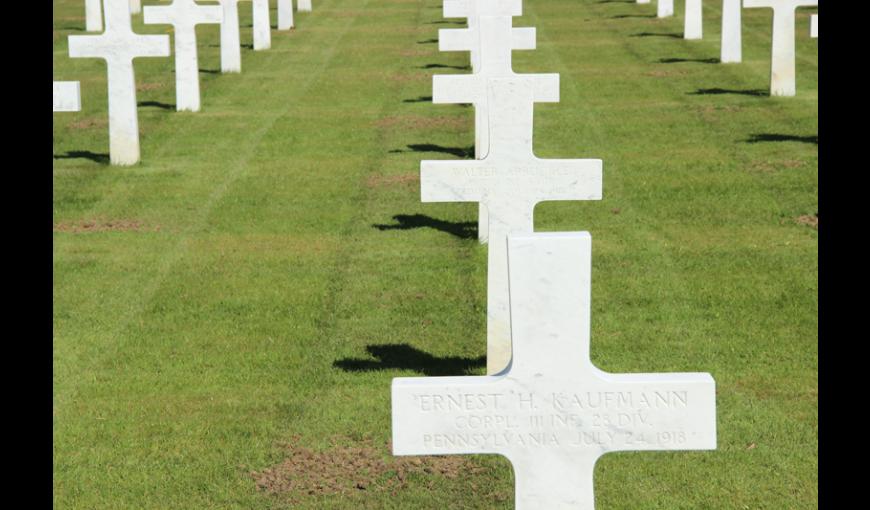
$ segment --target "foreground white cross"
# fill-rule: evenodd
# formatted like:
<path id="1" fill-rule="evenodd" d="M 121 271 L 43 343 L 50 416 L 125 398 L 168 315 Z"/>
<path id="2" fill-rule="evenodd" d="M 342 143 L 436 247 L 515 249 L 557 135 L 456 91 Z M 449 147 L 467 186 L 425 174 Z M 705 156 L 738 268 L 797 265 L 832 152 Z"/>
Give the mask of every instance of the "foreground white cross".
<path id="1" fill-rule="evenodd" d="M 131 14 L 137 14 L 141 13 L 142 7 L 141 0 L 130 0 L 130 4 Z"/>
<path id="2" fill-rule="evenodd" d="M 702 0 L 686 0 L 685 5 L 684 32 L 684 39 L 691 40 L 697 40 L 702 39 L 703 15 Z"/>
<path id="3" fill-rule="evenodd" d="M 100 32 L 103 30 L 101 0 L 85 0 L 86 27 L 86 31 L 91 32 Z"/>
<path id="4" fill-rule="evenodd" d="M 591 238 L 587 232 L 539 234 L 509 237 L 511 312 L 513 324 L 513 357 L 509 369 L 501 376 L 394 378 L 392 384 L 392 442 L 394 455 L 498 454 L 507 457 L 514 469 L 516 509 L 562 509 L 593 510 L 593 471 L 597 459 L 608 452 L 638 450 L 700 450 L 716 448 L 715 382 L 708 373 L 614 374 L 601 371 L 590 362 Z"/>
<path id="5" fill-rule="evenodd" d="M 811 15 L 810 30 L 810 38 L 818 38 L 818 15 L 816 14 Z"/>
<path id="6" fill-rule="evenodd" d="M 299 12 L 311 12 L 312 10 L 312 1 L 310 0 L 298 0 L 297 3 L 297 8 Z"/>
<path id="7" fill-rule="evenodd" d="M 293 10 L 292 0 L 278 0 L 277 7 L 278 24 L 277 25 L 278 30 L 288 30 L 294 27 Z"/>
<path id="8" fill-rule="evenodd" d="M 657 17 L 660 18 L 666 17 L 673 16 L 674 12 L 674 0 L 657 0 Z"/>
<path id="9" fill-rule="evenodd" d="M 742 39 L 741 0 L 723 0 L 722 7 L 721 52 L 720 57 L 720 63 L 738 63 L 742 61 Z"/>
<path id="10" fill-rule="evenodd" d="M 64 112 L 81 111 L 80 82 L 76 81 L 53 81 L 53 112 Z"/>
<path id="11" fill-rule="evenodd" d="M 488 102 L 489 113 L 490 150 L 484 160 L 457 160 L 421 161 L 421 198 L 423 202 L 481 202 L 488 208 L 489 237 L 487 276 L 487 373 L 494 374 L 504 370 L 511 358 L 511 322 L 507 275 L 506 237 L 513 233 L 531 233 L 534 227 L 533 213 L 536 203 L 551 200 L 601 200 L 602 180 L 602 161 L 597 159 L 539 159 L 533 153 L 533 103 L 558 101 L 558 75 L 530 75 L 482 80 L 476 75 L 438 75 L 433 96 L 435 102 L 471 103 Z"/>
<path id="12" fill-rule="evenodd" d="M 472 69 L 482 80 L 494 77 L 516 76 L 511 67 L 512 50 L 535 49 L 535 40 L 536 32 L 534 27 L 512 28 L 512 17 L 522 15 L 522 0 L 444 0 L 444 17 L 468 18 L 468 29 L 439 29 L 439 51 L 469 51 L 471 55 Z M 475 159 L 482 159 L 486 157 L 489 147 L 488 108 L 485 100 L 474 104 L 475 112 Z M 481 243 L 488 242 L 488 222 L 486 205 L 479 204 L 478 238 Z M 486 18 L 485 26 L 481 27 L 481 18 Z M 438 87 L 436 78 L 434 88 Z"/>
<path id="13" fill-rule="evenodd" d="M 195 112 L 200 111 L 200 97 L 198 53 L 195 25 L 207 23 L 222 23 L 222 7 L 215 5 L 199 5 L 193 0 L 172 0 L 171 4 L 164 6 L 144 6 L 144 24 L 169 24 L 174 26 L 174 38 L 176 85 L 176 109 L 180 111 L 187 110 Z"/>
<path id="14" fill-rule="evenodd" d="M 818 0 L 744 0 L 743 5 L 747 8 L 769 7 L 773 9 L 773 14 L 771 72 L 771 96 L 794 96 L 796 92 L 795 75 L 795 8 L 805 6 L 818 6 Z"/>
<path id="15" fill-rule="evenodd" d="M 220 30 L 221 45 L 221 71 L 224 73 L 237 73 L 241 72 L 241 49 L 238 10 L 238 0 L 220 0 L 222 11 L 222 18 Z"/>
<path id="16" fill-rule="evenodd" d="M 268 0 L 252 0 L 253 34 L 253 49 L 257 51 L 271 48 L 271 27 L 269 3 Z"/>
<path id="17" fill-rule="evenodd" d="M 133 59 L 137 57 L 166 57 L 170 56 L 169 35 L 141 35 L 133 32 L 131 26 L 131 17 L 128 0 L 105 0 L 106 30 L 101 35 L 81 36 L 69 36 L 69 55 L 73 58 L 104 58 L 107 64 L 110 158 L 112 164 L 121 165 L 131 165 L 139 161 L 140 156 L 137 106 Z"/>

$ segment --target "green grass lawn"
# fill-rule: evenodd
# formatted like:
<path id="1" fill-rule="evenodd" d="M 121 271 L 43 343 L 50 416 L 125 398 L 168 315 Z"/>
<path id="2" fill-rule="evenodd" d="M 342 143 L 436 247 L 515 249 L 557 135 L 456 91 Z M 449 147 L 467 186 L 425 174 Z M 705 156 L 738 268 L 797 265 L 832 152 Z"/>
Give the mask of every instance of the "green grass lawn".
<path id="1" fill-rule="evenodd" d="M 243 74 L 219 75 L 218 26 L 198 28 L 203 112 L 176 113 L 172 58 L 136 60 L 142 163 L 129 168 L 109 166 L 105 66 L 101 60 L 67 58 L 67 36 L 84 34 L 84 6 L 81 0 L 54 0 L 54 79 L 82 81 L 83 112 L 54 114 L 54 359 L 54 503 L 61 509 L 336 508 L 513 508 L 511 465 L 499 456 L 474 456 L 406 465 L 389 456 L 391 379 L 398 376 L 484 374 L 486 248 L 474 240 L 477 204 L 423 204 L 419 194 L 419 160 L 457 158 L 472 151 L 473 108 L 430 103 L 432 74 L 467 72 L 468 54 L 437 51 L 437 29 L 464 26 L 442 17 L 440 0 L 315 0 L 313 13 L 297 13 L 294 32 L 273 31 L 271 51 L 243 50 Z M 537 27 L 537 51 L 514 52 L 515 71 L 560 73 L 562 102 L 535 106 L 535 146 L 538 157 L 601 158 L 604 162 L 603 201 L 543 203 L 535 211 L 539 231 L 590 231 L 593 239 L 592 358 L 601 369 L 614 372 L 710 371 L 717 383 L 718 450 L 702 452 L 628 452 L 603 456 L 594 473 L 598 509 L 800 509 L 817 507 L 818 367 L 817 345 L 818 231 L 808 222 L 818 217 L 818 42 L 809 38 L 809 10 L 797 12 L 797 97 L 769 98 L 770 9 L 744 10 L 744 64 L 717 65 L 720 4 L 705 2 L 703 42 L 682 40 L 682 1 L 675 18 L 655 19 L 655 4 L 592 0 L 527 0 L 515 26 Z M 243 44 L 251 45 L 251 8 L 240 3 Z M 138 15 L 133 24 L 140 33 L 167 33 L 169 26 L 143 26 Z M 286 490 L 294 476 L 309 480 L 303 489 Z M 296 475 L 259 482 L 285 467 Z"/>

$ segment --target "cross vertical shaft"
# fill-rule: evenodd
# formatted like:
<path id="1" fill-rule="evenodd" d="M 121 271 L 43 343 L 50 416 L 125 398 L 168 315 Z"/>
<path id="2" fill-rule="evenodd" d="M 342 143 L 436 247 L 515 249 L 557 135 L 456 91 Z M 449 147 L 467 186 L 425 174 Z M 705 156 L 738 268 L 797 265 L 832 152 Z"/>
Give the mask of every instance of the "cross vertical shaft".
<path id="1" fill-rule="evenodd" d="M 238 0 L 220 0 L 223 14 L 220 30 L 221 71 L 224 73 L 236 73 L 241 72 L 241 58 L 240 35 L 238 11 Z"/>
<path id="2" fill-rule="evenodd" d="M 721 48 L 720 63 L 738 63 L 742 61 L 742 31 L 741 0 L 723 0 L 722 12 Z"/>
<path id="3" fill-rule="evenodd" d="M 105 0 L 105 13 L 106 29 L 101 35 L 87 36 L 69 36 L 69 55 L 73 58 L 101 58 L 105 60 L 107 68 L 109 120 L 110 158 L 113 165 L 129 165 L 137 163 L 140 158 L 137 106 L 133 62 L 134 57 L 153 56 L 170 56 L 169 39 L 168 35 L 140 35 L 132 32 L 129 0 Z"/>

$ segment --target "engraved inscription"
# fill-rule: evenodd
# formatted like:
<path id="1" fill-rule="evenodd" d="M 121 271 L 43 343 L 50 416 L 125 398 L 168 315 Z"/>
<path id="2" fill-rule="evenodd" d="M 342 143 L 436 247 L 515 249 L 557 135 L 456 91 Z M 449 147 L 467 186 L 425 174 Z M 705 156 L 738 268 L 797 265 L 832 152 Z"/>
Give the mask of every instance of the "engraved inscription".
<path id="1" fill-rule="evenodd" d="M 521 392 L 473 392 L 417 393 L 412 396 L 419 411 L 434 419 L 447 418 L 440 433 L 421 432 L 422 445 L 432 450 L 471 449 L 492 449 L 512 446 L 527 447 L 568 447 L 605 449 L 653 446 L 675 446 L 687 441 L 686 431 L 676 427 L 665 428 L 663 424 L 674 422 L 673 417 L 682 415 L 690 405 L 689 391 L 651 391 Z"/>

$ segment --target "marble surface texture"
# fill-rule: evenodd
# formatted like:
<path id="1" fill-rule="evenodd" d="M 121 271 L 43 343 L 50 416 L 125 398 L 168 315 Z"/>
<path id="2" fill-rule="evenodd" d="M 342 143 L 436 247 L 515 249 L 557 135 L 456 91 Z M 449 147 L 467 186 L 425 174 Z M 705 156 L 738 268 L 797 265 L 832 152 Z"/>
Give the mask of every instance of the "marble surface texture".
<path id="1" fill-rule="evenodd" d="M 640 450 L 707 450 L 716 448 L 716 408 L 714 379 L 708 373 L 614 374 L 597 369 L 590 361 L 591 269 L 591 237 L 587 232 L 510 235 L 507 244 L 510 263 L 511 312 L 513 319 L 513 357 L 507 371 L 497 376 L 396 378 L 392 382 L 392 442 L 394 455 L 498 454 L 506 457 L 514 467 L 516 509 L 594 509 L 593 476 L 596 459 L 609 452 Z"/>
<path id="2" fill-rule="evenodd" d="M 81 110 L 81 105 L 80 82 L 76 81 L 53 81 L 53 112 L 72 112 Z"/>
<path id="3" fill-rule="evenodd" d="M 220 0 L 223 13 L 220 30 L 221 69 L 222 73 L 237 73 L 241 72 L 241 47 L 238 8 L 238 0 Z"/>
<path id="4" fill-rule="evenodd" d="M 256 51 L 266 50 L 271 48 L 271 26 L 269 0 L 252 0 L 253 36 L 253 49 Z"/>
<path id="5" fill-rule="evenodd" d="M 293 9 L 292 0 L 277 0 L 277 30 L 288 30 L 294 27 Z"/>
<path id="6" fill-rule="evenodd" d="M 722 5 L 722 19 L 721 40 L 720 63 L 740 63 L 742 60 L 742 14 L 741 0 L 723 0 Z"/>
<path id="7" fill-rule="evenodd" d="M 703 38 L 703 19 L 702 0 L 685 0 L 684 33 L 684 39 L 689 40 L 699 40 Z"/>
<path id="8" fill-rule="evenodd" d="M 103 26 L 101 0 L 85 0 L 85 7 L 86 29 L 87 32 L 102 32 Z"/>
<path id="9" fill-rule="evenodd" d="M 669 17 L 674 15 L 674 0 L 657 0 L 657 18 Z"/>
<path id="10" fill-rule="evenodd" d="M 107 65 L 110 154 L 111 163 L 117 165 L 129 165 L 137 163 L 140 157 L 138 118 L 133 60 L 137 57 L 168 57 L 170 53 L 169 35 L 142 35 L 132 32 L 129 0 L 104 0 L 106 17 L 106 31 L 99 35 L 69 36 L 69 55 L 73 58 L 103 58 Z"/>

